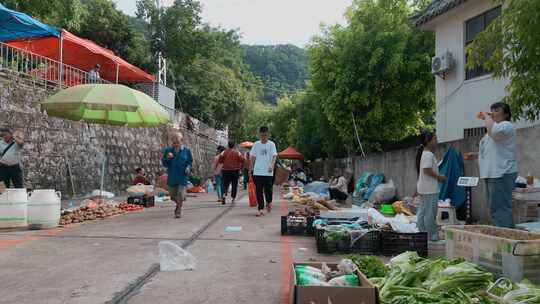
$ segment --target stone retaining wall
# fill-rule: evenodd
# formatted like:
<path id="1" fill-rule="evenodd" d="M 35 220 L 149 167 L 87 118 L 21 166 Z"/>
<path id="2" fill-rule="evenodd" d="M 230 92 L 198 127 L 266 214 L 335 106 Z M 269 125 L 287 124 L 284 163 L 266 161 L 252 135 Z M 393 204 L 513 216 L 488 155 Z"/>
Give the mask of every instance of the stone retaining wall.
<path id="1" fill-rule="evenodd" d="M 94 189 L 100 189 L 101 155 L 106 155 L 108 159 L 105 178 L 104 189 L 116 193 L 123 192 L 130 184 L 136 167 L 144 167 L 150 178 L 155 178 L 160 170 L 164 169 L 160 164 L 161 151 L 167 144 L 171 133 L 179 130 L 183 132 L 186 141 L 193 153 L 195 174 L 204 178 L 211 176 L 211 164 L 218 141 L 223 141 L 223 134 L 195 120 L 189 123 L 186 115 L 178 113 L 171 124 L 156 128 L 131 128 L 73 122 L 48 116 L 39 110 L 39 103 L 55 91 L 26 80 L 11 77 L 0 79 L 0 127 L 8 126 L 25 133 L 25 142 L 23 160 L 26 187 L 34 189 L 53 188 L 60 191 L 66 196 L 71 196 L 74 190 L 76 196 L 83 195 Z"/>

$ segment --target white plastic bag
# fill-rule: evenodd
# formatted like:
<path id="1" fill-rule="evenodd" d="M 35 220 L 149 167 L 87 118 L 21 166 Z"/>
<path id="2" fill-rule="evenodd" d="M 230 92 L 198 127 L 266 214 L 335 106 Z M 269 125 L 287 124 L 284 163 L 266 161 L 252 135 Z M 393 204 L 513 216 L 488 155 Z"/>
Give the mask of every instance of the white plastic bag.
<path id="1" fill-rule="evenodd" d="M 337 268 L 338 268 L 340 274 L 344 275 L 348 274 L 352 274 L 356 271 L 357 267 L 355 263 L 352 260 L 348 259 L 344 259 L 338 264 Z"/>
<path id="2" fill-rule="evenodd" d="M 382 215 L 380 212 L 373 208 L 369 208 L 368 211 L 368 223 L 372 224 L 385 225 L 390 223 L 390 219 Z"/>
<path id="3" fill-rule="evenodd" d="M 396 188 L 393 181 L 391 180 L 387 183 L 381 184 L 377 186 L 369 198 L 369 202 L 373 203 L 380 202 L 386 202 L 390 200 L 396 196 Z"/>
<path id="4" fill-rule="evenodd" d="M 400 233 L 418 233 L 419 231 L 417 226 L 416 223 L 411 222 L 407 217 L 402 214 L 398 214 L 398 215 L 393 218 L 392 217 L 391 223 L 390 223 L 393 230 Z"/>
<path id="5" fill-rule="evenodd" d="M 159 241 L 159 247 L 160 267 L 161 271 L 167 271 L 190 270 L 194 270 L 196 266 L 196 259 L 188 252 L 176 244 L 170 241 Z"/>
<path id="6" fill-rule="evenodd" d="M 115 197 L 116 196 L 112 193 L 104 190 L 103 191 L 99 190 L 93 190 L 89 195 L 88 193 L 87 197 L 105 197 L 103 198 L 111 199 Z"/>

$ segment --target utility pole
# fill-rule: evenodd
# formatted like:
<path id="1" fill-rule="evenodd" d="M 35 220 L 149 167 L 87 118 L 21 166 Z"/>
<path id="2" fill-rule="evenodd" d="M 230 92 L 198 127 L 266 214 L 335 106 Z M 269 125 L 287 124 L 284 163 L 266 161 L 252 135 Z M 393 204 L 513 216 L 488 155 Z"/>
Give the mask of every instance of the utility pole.
<path id="1" fill-rule="evenodd" d="M 167 64 L 166 60 L 163 56 L 161 48 L 162 43 L 161 38 L 162 40 L 161 33 L 162 30 L 161 25 L 161 19 L 160 21 L 161 13 L 161 1 L 159 0 L 155 0 L 156 2 L 156 7 L 158 12 L 157 16 L 158 20 L 157 21 L 158 25 L 159 25 L 157 30 L 160 31 L 159 36 L 158 34 L 158 39 L 160 39 L 159 44 L 160 48 L 157 50 L 157 54 L 156 55 L 158 67 L 157 78 L 157 83 L 162 84 L 166 86 L 167 84 Z"/>

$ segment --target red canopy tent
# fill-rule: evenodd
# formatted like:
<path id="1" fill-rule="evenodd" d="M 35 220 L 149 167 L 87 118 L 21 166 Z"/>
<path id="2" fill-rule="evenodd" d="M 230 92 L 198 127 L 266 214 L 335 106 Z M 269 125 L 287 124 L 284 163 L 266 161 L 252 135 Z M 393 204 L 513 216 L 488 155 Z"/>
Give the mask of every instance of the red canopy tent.
<path id="1" fill-rule="evenodd" d="M 279 158 L 283 159 L 300 160 L 304 160 L 304 159 L 303 155 L 293 148 L 292 147 L 288 147 L 288 148 L 278 154 Z"/>
<path id="2" fill-rule="evenodd" d="M 19 40 L 8 42 L 11 45 L 26 50 L 30 52 L 50 58 L 85 71 L 89 71 L 97 64 L 101 64 L 100 77 L 112 82 L 120 81 L 118 82 L 154 82 L 154 77 L 117 56 L 111 51 L 98 45 L 91 41 L 79 37 L 63 29 L 60 38 L 54 37 L 50 37 L 28 40 Z"/>

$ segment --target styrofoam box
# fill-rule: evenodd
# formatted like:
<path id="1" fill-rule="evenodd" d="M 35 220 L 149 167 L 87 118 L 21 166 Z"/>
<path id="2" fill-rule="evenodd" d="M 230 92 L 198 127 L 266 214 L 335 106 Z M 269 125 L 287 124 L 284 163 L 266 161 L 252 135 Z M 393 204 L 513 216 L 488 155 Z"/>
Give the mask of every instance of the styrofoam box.
<path id="1" fill-rule="evenodd" d="M 498 276 L 505 276 L 516 282 L 527 279 L 535 283 L 540 283 L 540 234 L 513 229 L 502 228 L 490 226 L 473 225 L 469 226 L 449 226 L 443 227 L 446 233 L 446 256 L 449 258 L 464 258 L 481 266 Z"/>

